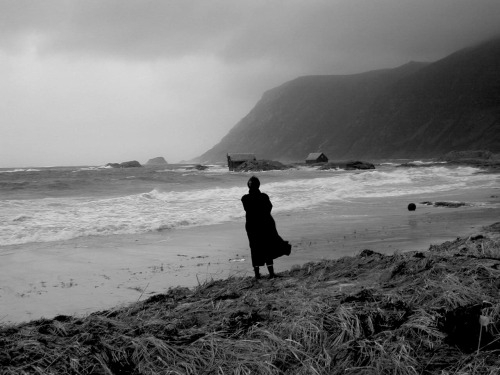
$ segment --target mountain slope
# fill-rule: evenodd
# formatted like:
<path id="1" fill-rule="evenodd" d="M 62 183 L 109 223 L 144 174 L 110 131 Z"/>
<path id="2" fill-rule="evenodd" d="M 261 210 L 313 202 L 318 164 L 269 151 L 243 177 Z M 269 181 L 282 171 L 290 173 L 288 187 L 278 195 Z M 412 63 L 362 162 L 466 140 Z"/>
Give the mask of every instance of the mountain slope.
<path id="1" fill-rule="evenodd" d="M 406 77 L 392 86 L 390 90 L 373 102 L 368 112 L 369 116 L 364 118 L 360 125 L 371 136 L 354 139 L 348 154 L 352 157 L 369 149 L 372 157 L 436 156 L 452 150 L 481 149 L 500 150 L 500 39 L 476 47 L 460 51 L 421 70 L 410 77 Z"/>
<path id="2" fill-rule="evenodd" d="M 500 151 L 500 38 L 462 50 L 432 64 L 410 63 L 397 68 L 343 76 L 310 76 L 300 77 L 268 91 L 251 111 L 214 147 L 195 160 L 203 162 L 223 161 L 227 152 L 253 152 L 260 158 L 277 159 L 287 161 L 303 160 L 309 152 L 322 151 L 331 159 L 356 158 L 425 157 L 437 156 L 452 150 L 483 148 L 496 152 Z"/>

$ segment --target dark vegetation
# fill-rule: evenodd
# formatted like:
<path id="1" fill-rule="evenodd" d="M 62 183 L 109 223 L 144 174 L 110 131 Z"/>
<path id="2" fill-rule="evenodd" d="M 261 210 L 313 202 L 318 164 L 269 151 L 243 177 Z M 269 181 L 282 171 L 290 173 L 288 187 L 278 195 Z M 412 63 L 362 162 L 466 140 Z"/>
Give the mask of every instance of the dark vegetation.
<path id="1" fill-rule="evenodd" d="M 383 255 L 367 249 L 356 256 L 307 264 L 283 273 L 281 278 L 256 282 L 251 277 L 212 281 L 193 289 L 176 288 L 124 308 L 98 312 L 85 317 L 58 316 L 52 319 L 34 321 L 19 325 L 5 325 L 0 328 L 0 374 L 357 374 L 496 374 L 500 365 L 500 302 L 498 298 L 500 285 L 500 243 L 498 239 L 500 222 L 485 229 L 483 234 L 431 246 L 428 251 Z"/>

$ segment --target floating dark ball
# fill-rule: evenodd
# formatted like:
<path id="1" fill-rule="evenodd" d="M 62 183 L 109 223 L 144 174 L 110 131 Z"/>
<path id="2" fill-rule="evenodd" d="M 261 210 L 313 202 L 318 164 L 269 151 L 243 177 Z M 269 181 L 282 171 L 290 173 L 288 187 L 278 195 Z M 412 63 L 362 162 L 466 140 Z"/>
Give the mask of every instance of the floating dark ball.
<path id="1" fill-rule="evenodd" d="M 416 205 L 414 203 L 410 203 L 408 206 L 408 210 L 411 211 L 415 211 L 416 209 Z"/>

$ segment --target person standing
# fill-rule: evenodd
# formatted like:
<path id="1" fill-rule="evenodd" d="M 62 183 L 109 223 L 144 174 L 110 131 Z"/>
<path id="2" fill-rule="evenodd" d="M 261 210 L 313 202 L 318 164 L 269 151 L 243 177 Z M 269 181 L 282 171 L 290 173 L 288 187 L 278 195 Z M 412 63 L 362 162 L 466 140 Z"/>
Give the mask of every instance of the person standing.
<path id="1" fill-rule="evenodd" d="M 268 195 L 260 191 L 260 182 L 257 177 L 253 176 L 246 182 L 249 189 L 249 193 L 244 195 L 241 199 L 246 215 L 246 222 L 245 227 L 249 241 L 251 252 L 252 265 L 255 273 L 255 279 L 260 279 L 260 274 L 259 267 L 266 265 L 267 266 L 270 278 L 279 277 L 275 274 L 273 260 L 283 255 L 290 255 L 291 249 L 291 245 L 280 237 L 277 231 L 275 221 L 271 215 L 272 205 Z"/>

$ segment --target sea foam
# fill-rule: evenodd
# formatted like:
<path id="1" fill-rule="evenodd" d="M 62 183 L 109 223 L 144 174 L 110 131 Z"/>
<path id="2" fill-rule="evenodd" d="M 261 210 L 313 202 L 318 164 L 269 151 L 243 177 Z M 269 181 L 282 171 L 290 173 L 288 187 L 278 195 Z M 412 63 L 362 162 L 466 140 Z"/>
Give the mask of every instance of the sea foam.
<path id="1" fill-rule="evenodd" d="M 247 191 L 246 186 L 239 186 L 193 188 L 187 185 L 183 189 L 176 185 L 176 191 L 169 191 L 159 188 L 143 193 L 107 198 L 83 197 L 33 199 L 0 201 L 0 245 L 7 245 L 64 240 L 84 236 L 96 236 L 140 233 L 222 223 L 227 221 L 244 220 L 244 213 L 240 199 Z M 274 206 L 273 213 L 283 213 L 314 209 L 319 206 L 359 199 L 374 199 L 382 197 L 413 195 L 497 185 L 497 175 L 476 173 L 478 169 L 466 167 L 450 168 L 438 166 L 426 168 L 399 168 L 364 171 L 319 173 L 310 178 L 304 178 L 304 171 L 296 175 L 292 172 L 270 182 L 262 181 L 261 190 L 269 195 Z"/>

